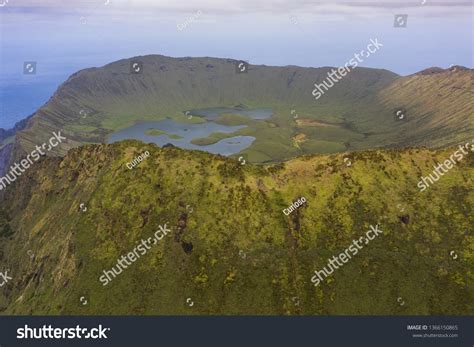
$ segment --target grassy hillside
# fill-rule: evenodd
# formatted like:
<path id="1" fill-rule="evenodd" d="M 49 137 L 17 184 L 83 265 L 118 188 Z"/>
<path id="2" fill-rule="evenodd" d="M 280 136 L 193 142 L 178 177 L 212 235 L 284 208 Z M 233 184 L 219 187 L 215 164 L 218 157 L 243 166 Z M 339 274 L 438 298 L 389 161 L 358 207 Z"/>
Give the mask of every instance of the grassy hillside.
<path id="1" fill-rule="evenodd" d="M 394 111 L 403 107 L 406 121 L 399 122 L 399 134 L 393 141 L 401 143 L 405 142 L 415 146 L 422 145 L 437 148 L 454 145 L 459 142 L 471 139 L 474 135 L 474 71 L 459 66 L 455 66 L 449 69 L 441 70 L 429 69 L 410 76 L 398 79 L 378 93 L 379 102 L 386 108 Z"/>
<path id="2" fill-rule="evenodd" d="M 13 185 L 6 188 L 0 207 L 0 262 L 13 278 L 0 292 L 0 313 L 7 314 L 285 314 L 291 315 L 374 314 L 436 315 L 474 314 L 474 264 L 473 205 L 474 157 L 471 153 L 437 183 L 422 193 L 417 190 L 418 178 L 430 174 L 434 163 L 446 160 L 454 149 L 436 151 L 420 149 L 363 152 L 301 157 L 275 166 L 240 165 L 237 161 L 203 152 L 168 148 L 159 149 L 133 140 L 109 145 L 90 145 L 72 150 L 63 158 L 47 158 L 35 164 Z M 103 270 L 111 268 L 120 256 L 131 251 L 141 239 L 149 237 L 165 222 L 173 232 L 105 287 L 98 281 Z M 376 223 L 384 233 L 363 248 L 355 257 L 315 288 L 310 281 L 314 271 L 322 268 L 332 256 L 340 253 Z M 308 202 L 287 217 L 281 211 L 303 195 Z M 147 149 L 151 155 L 131 171 L 125 164 Z"/>
<path id="3" fill-rule="evenodd" d="M 199 118 L 188 119 L 184 114 L 186 110 L 215 107 L 231 107 L 235 105 L 244 105 L 250 108 L 271 108 L 274 116 L 264 121 L 246 121 L 235 115 L 223 115 L 217 120 L 223 124 L 241 123 L 248 126 L 227 136 L 244 135 L 257 138 L 243 153 L 249 162 L 277 162 L 308 154 L 412 146 L 426 146 L 440 148 L 469 139 L 474 130 L 473 70 L 458 67 L 458 70 L 401 77 L 387 70 L 363 68 L 357 68 L 337 83 L 316 101 L 312 93 L 315 84 L 324 81 L 331 68 L 305 68 L 294 66 L 276 67 L 261 65 L 250 65 L 247 73 L 236 73 L 234 59 L 204 58 L 174 58 L 157 55 L 149 55 L 117 61 L 100 68 L 82 70 L 71 76 L 57 91 L 46 104 L 29 119 L 25 129 L 17 133 L 12 157 L 18 159 L 48 139 L 53 131 L 61 129 L 68 139 L 67 146 L 56 149 L 47 155 L 64 155 L 68 149 L 89 143 L 103 143 L 109 134 L 140 121 L 161 120 L 168 117 L 180 122 L 196 122 Z M 295 116 L 305 119 L 340 124 L 336 128 L 317 125 L 308 126 L 297 124 Z M 132 74 L 130 69 L 133 61 L 142 62 L 141 74 Z M 194 140 L 201 144 L 212 143 L 221 136 Z M 395 112 L 402 108 L 407 115 L 403 121 L 396 119 Z M 305 138 L 300 144 L 295 144 L 294 137 Z"/>

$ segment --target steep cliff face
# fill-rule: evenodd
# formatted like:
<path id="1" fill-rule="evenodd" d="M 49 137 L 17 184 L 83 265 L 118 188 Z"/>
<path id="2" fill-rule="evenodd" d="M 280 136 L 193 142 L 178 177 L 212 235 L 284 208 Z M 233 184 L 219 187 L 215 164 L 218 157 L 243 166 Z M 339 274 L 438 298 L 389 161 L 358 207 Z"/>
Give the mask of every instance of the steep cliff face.
<path id="1" fill-rule="evenodd" d="M 11 157 L 12 157 L 13 145 L 10 144 L 14 142 L 14 137 L 16 133 L 26 128 L 29 120 L 34 116 L 32 114 L 26 118 L 16 123 L 12 129 L 7 130 L 0 128 L 0 177 L 4 175 L 7 170 L 7 166 L 9 165 Z"/>
<path id="2" fill-rule="evenodd" d="M 8 269 L 12 280 L 0 291 L 0 311 L 6 314 L 355 314 L 473 314 L 473 255 L 474 157 L 470 152 L 448 173 L 422 193 L 417 187 L 419 178 L 432 172 L 434 164 L 448 158 L 455 149 L 436 151 L 417 149 L 360 152 L 351 154 L 301 157 L 275 166 L 242 165 L 234 160 L 197 151 L 186 151 L 176 148 L 159 148 L 134 141 L 127 141 L 110 145 L 90 145 L 70 150 L 64 158 L 43 158 L 6 189 L 0 204 L 0 271 Z M 311 280 L 315 271 L 327 266 L 328 259 L 341 253 L 372 226 L 378 225 L 384 233 L 364 246 L 357 255 L 315 287 Z M 98 278 L 117 264 L 117 260 L 133 251 L 141 241 L 150 237 L 165 224 L 172 231 L 104 286 Z M 130 171 L 125 164 L 146 150 L 151 155 Z M 288 215 L 282 211 L 303 196 L 307 202 Z M 406 304 L 401 307 L 400 296 Z"/>

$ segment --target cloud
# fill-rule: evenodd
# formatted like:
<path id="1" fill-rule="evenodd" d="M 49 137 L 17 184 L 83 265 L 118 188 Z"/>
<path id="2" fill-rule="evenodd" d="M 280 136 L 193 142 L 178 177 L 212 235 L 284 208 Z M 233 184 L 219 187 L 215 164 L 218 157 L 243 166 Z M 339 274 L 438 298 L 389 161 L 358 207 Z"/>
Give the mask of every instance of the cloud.
<path id="1" fill-rule="evenodd" d="M 291 12 L 311 14 L 316 16 L 325 14 L 363 16 L 396 11 L 415 11 L 420 15 L 432 16 L 433 13 L 457 15 L 468 14 L 472 11 L 472 1 L 413 0 L 400 0 L 396 1 L 384 0 L 373 1 L 351 0 L 316 1 L 300 0 L 190 0 L 183 1 L 169 0 L 28 0 L 9 0 L 7 6 L 11 12 L 39 13 L 48 12 L 64 13 L 82 11 L 101 11 L 132 13 L 145 11 L 151 13 L 159 12 L 165 14 L 187 13 L 198 10 L 212 14 L 234 14 L 257 13 L 272 15 L 279 15 Z"/>

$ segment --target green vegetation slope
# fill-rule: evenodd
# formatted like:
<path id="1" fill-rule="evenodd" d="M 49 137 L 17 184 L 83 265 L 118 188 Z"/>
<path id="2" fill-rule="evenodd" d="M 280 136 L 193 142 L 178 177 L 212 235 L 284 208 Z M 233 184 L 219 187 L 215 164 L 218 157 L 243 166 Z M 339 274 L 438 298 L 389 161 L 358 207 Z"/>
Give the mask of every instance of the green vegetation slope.
<path id="1" fill-rule="evenodd" d="M 412 149 L 301 157 L 275 166 L 240 165 L 237 161 L 203 152 L 157 147 L 134 141 L 128 141 L 109 145 L 90 145 L 71 150 L 64 158 L 46 158 L 35 164 L 13 185 L 6 188 L 0 207 L 0 263 L 13 279 L 0 290 L 0 311 L 4 314 L 187 314 L 389 315 L 393 314 L 448 315 L 473 314 L 474 223 L 472 207 L 474 203 L 474 158 L 472 153 L 425 192 L 418 192 L 417 179 L 430 173 L 434 164 L 448 158 L 453 149 L 440 151 Z M 111 268 L 119 257 L 131 251 L 141 239 L 149 237 L 165 222 L 173 232 L 105 287 L 98 281 L 103 270 Z M 329 258 L 340 253 L 376 223 L 384 233 L 363 248 L 356 256 L 316 288 L 310 282 L 313 272 L 325 266 Z M 287 217 L 281 211 L 302 195 L 308 202 Z M 125 164 L 147 149 L 151 155 L 132 171 Z M 79 207 L 83 202 L 88 209 L 84 213 Z"/>

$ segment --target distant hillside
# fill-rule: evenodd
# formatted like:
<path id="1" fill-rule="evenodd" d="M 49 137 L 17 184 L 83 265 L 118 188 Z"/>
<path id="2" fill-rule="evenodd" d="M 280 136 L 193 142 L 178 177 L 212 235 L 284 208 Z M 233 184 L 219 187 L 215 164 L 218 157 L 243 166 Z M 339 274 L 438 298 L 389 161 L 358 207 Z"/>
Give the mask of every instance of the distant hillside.
<path id="1" fill-rule="evenodd" d="M 68 139 L 67 145 L 60 150 L 52 151 L 51 155 L 64 155 L 68 149 L 87 143 L 104 143 L 108 134 L 142 120 L 159 120 L 168 117 L 184 122 L 189 122 L 183 114 L 188 109 L 241 105 L 257 108 L 271 108 L 275 116 L 263 122 L 252 123 L 234 134 L 256 137 L 251 147 L 243 152 L 251 162 L 268 162 L 283 161 L 301 155 L 316 153 L 327 153 L 389 147 L 419 146 L 440 147 L 470 139 L 469 133 L 473 131 L 472 79 L 474 74 L 473 70 L 461 68 L 457 71 L 401 77 L 387 70 L 363 68 L 356 68 L 316 101 L 312 93 L 315 84 L 324 81 L 331 68 L 305 68 L 294 66 L 276 67 L 261 65 L 249 65 L 248 73 L 236 73 L 236 60 L 213 58 L 174 58 L 157 55 L 150 55 L 121 60 L 102 67 L 83 70 L 71 76 L 57 91 L 45 106 L 39 109 L 28 123 L 27 128 L 17 134 L 12 157 L 19 158 L 48 139 L 53 131 L 62 129 Z M 332 127 L 321 125 L 295 122 L 294 115 L 302 119 L 332 123 Z M 141 74 L 130 73 L 133 61 L 141 63 Z M 407 113 L 406 118 L 400 121 L 395 115 L 398 109 Z M 209 143 L 212 139 L 199 139 L 196 143 Z"/>
<path id="2" fill-rule="evenodd" d="M 385 108 L 395 110 L 403 106 L 406 122 L 401 122 L 400 131 L 396 140 L 401 144 L 406 143 L 412 146 L 425 146 L 437 148 L 453 145 L 474 139 L 474 71 L 460 66 L 455 66 L 449 69 L 429 69 L 407 77 L 399 78 L 378 93 L 379 100 Z"/>
<path id="3" fill-rule="evenodd" d="M 434 163 L 447 159 L 454 149 L 435 151 L 419 149 L 373 151 L 298 158 L 275 166 L 242 165 L 234 160 L 202 152 L 168 148 L 159 149 L 133 140 L 109 145 L 91 145 L 72 150 L 63 158 L 45 158 L 30 168 L 19 180 L 7 188 L 0 204 L 0 262 L 13 278 L 0 292 L 0 311 L 4 314 L 188 314 L 353 315 L 473 315 L 474 217 L 474 158 L 472 153 L 425 192 L 418 192 L 417 183 L 420 176 L 432 172 Z M 152 235 L 165 222 L 173 232 L 105 287 L 98 281 L 103 271 L 112 267 L 120 256 L 129 252 L 143 239 Z M 376 223 L 384 233 L 364 247 L 356 256 L 317 287 L 309 280 L 331 257 L 340 253 Z M 125 164 L 146 150 L 151 155 L 134 169 L 128 169 Z M 282 211 L 300 197 L 305 197 L 306 203 L 287 217 Z"/>

